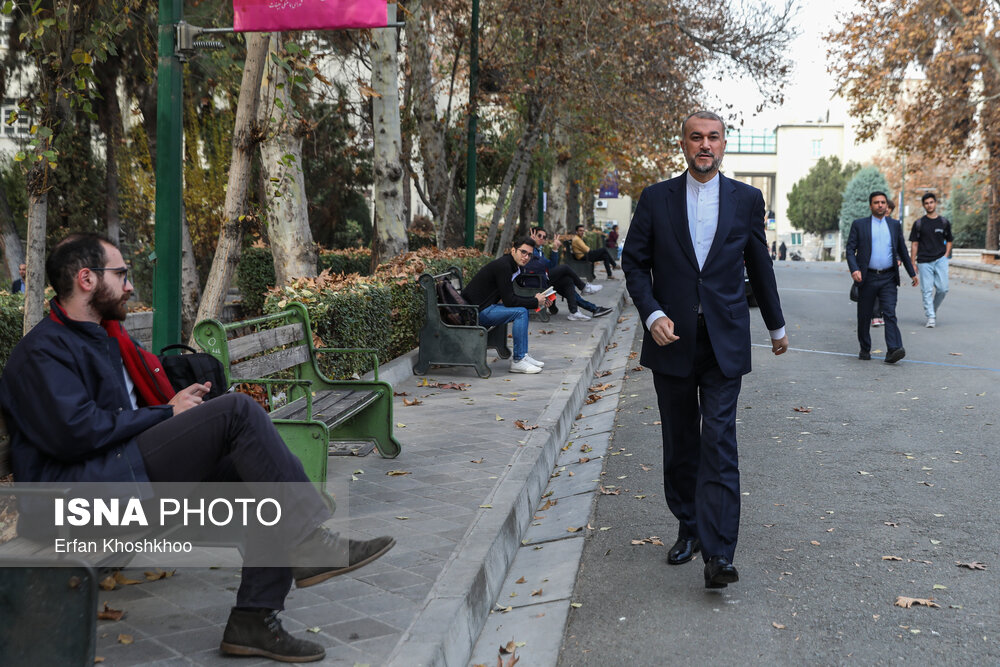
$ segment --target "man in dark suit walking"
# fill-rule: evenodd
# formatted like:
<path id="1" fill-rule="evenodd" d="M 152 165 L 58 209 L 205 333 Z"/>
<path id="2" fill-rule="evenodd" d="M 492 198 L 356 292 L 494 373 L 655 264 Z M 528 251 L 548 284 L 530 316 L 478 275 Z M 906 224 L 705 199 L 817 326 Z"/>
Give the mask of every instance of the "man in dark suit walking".
<path id="1" fill-rule="evenodd" d="M 884 363 L 893 364 L 904 358 L 905 354 L 895 312 L 899 283 L 898 262 L 902 262 L 915 287 L 920 283 L 913 267 L 903 238 L 901 222 L 887 216 L 888 207 L 887 196 L 881 192 L 872 192 L 868 198 L 872 216 L 852 221 L 846 247 L 846 256 L 853 280 L 859 284 L 859 296 L 857 308 L 857 333 L 860 347 L 859 360 L 871 360 L 871 338 L 869 325 L 871 321 L 875 299 L 879 300 L 884 327 L 887 352 Z"/>
<path id="2" fill-rule="evenodd" d="M 653 371 L 662 426 L 665 495 L 669 508 L 679 522 L 678 539 L 668 553 L 668 564 L 687 563 L 700 549 L 705 559 L 704 579 L 707 588 L 720 588 L 739 580 L 733 561 L 739 526 L 740 502 L 738 456 L 735 429 L 737 402 L 743 375 L 751 371 L 750 312 L 745 298 L 744 263 L 777 356 L 789 348 L 765 232 L 765 208 L 761 191 L 718 173 L 726 144 L 724 123 L 717 114 L 701 111 L 687 118 L 682 125 L 680 145 L 690 169 L 680 176 L 648 187 L 641 194 L 623 250 L 622 262 L 630 294 L 646 327 L 640 362 Z"/>

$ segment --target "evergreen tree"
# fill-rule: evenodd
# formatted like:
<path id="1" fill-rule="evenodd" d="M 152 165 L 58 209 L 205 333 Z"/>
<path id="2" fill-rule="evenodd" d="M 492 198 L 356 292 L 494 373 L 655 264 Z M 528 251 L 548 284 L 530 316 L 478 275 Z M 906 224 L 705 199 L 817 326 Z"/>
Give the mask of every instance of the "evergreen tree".
<path id="1" fill-rule="evenodd" d="M 976 173 L 966 173 L 953 177 L 951 195 L 945 203 L 942 214 L 951 221 L 955 248 L 984 248 L 985 244 L 989 210 L 987 204 L 985 184 L 981 175 Z"/>
<path id="2" fill-rule="evenodd" d="M 794 227 L 808 233 L 821 234 L 837 228 L 844 191 L 850 178 L 858 168 L 854 163 L 842 167 L 838 157 L 824 158 L 819 160 L 802 179 L 795 183 L 788 197 L 789 206 L 787 213 L 789 220 Z"/>
<path id="3" fill-rule="evenodd" d="M 840 209 L 839 222 L 840 233 L 845 243 L 853 220 L 871 215 L 871 210 L 869 206 L 869 196 L 872 192 L 879 191 L 887 194 L 887 198 L 891 199 L 887 179 L 876 166 L 867 166 L 860 169 L 849 182 L 844 192 Z"/>

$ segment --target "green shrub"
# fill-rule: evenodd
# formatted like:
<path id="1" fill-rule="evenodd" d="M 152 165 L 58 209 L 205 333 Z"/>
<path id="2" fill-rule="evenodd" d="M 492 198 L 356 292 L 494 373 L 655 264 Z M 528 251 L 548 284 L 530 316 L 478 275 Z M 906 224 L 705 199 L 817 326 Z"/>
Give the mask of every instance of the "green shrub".
<path id="1" fill-rule="evenodd" d="M 0 369 L 5 365 L 14 346 L 18 343 L 22 336 L 23 316 L 24 296 L 20 294 L 12 294 L 5 292 L 0 292 Z"/>
<path id="2" fill-rule="evenodd" d="M 245 248 L 242 253 L 237 269 L 237 283 L 242 299 L 244 313 L 246 317 L 259 315 L 263 309 L 266 292 L 275 285 L 276 280 L 272 256 L 269 248 L 256 246 Z"/>
<path id="3" fill-rule="evenodd" d="M 333 274 L 347 274 L 356 273 L 363 276 L 370 275 L 371 253 L 370 249 L 358 247 L 339 250 L 321 250 L 318 263 L 320 272 L 327 269 Z"/>
<path id="4" fill-rule="evenodd" d="M 411 229 L 407 233 L 409 250 L 413 251 L 422 248 L 436 246 L 436 237 L 433 231 L 429 232 Z"/>

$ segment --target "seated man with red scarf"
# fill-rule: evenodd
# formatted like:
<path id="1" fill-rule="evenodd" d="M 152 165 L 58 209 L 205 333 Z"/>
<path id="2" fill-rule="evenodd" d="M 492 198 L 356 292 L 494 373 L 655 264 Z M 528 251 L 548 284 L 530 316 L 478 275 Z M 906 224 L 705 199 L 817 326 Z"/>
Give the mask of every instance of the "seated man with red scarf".
<path id="1" fill-rule="evenodd" d="M 73 234 L 55 246 L 46 263 L 47 278 L 56 291 L 49 317 L 35 326 L 14 348 L 0 380 L 0 403 L 10 432 L 12 466 L 16 482 L 55 482 L 68 484 L 98 482 L 129 484 L 149 482 L 279 482 L 285 496 L 278 500 L 293 518 L 288 553 L 292 567 L 244 567 L 236 605 L 232 610 L 221 643 L 222 652 L 298 662 L 322 659 L 326 653 L 320 644 L 290 636 L 277 618 L 293 580 L 302 588 L 368 564 L 384 554 L 396 543 L 389 536 L 362 541 L 343 538 L 322 525 L 331 515 L 328 507 L 309 482 L 301 464 L 284 444 L 266 412 L 245 394 L 231 393 L 204 402 L 209 384 L 193 384 L 175 394 L 157 359 L 134 342 L 121 326 L 133 288 L 120 250 L 108 241 L 94 234 Z M 294 567 L 295 562 L 332 563 L 325 567 Z"/>

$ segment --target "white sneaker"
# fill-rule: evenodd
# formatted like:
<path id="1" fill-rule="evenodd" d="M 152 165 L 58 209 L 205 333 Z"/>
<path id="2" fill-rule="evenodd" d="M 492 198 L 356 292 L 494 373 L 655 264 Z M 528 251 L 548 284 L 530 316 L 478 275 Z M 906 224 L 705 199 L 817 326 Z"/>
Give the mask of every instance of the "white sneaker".
<path id="1" fill-rule="evenodd" d="M 545 363 L 537 360 L 526 353 L 522 360 L 525 361 L 540 368 L 544 367 Z"/>
<path id="2" fill-rule="evenodd" d="M 936 325 L 936 319 L 933 317 L 929 317 L 925 325 L 926 328 L 934 328 Z"/>
<path id="3" fill-rule="evenodd" d="M 581 293 L 584 295 L 587 295 L 595 293 L 601 290 L 604 287 L 601 285 L 595 285 L 590 283 L 586 283 Z"/>
<path id="4" fill-rule="evenodd" d="M 510 365 L 509 372 L 516 373 L 535 374 L 541 372 L 541 368 L 528 362 L 527 358 L 523 358 L 518 361 L 512 361 Z"/>
<path id="5" fill-rule="evenodd" d="M 579 310 L 575 313 L 570 313 L 567 317 L 568 320 L 581 321 L 587 321 L 592 318 Z"/>

